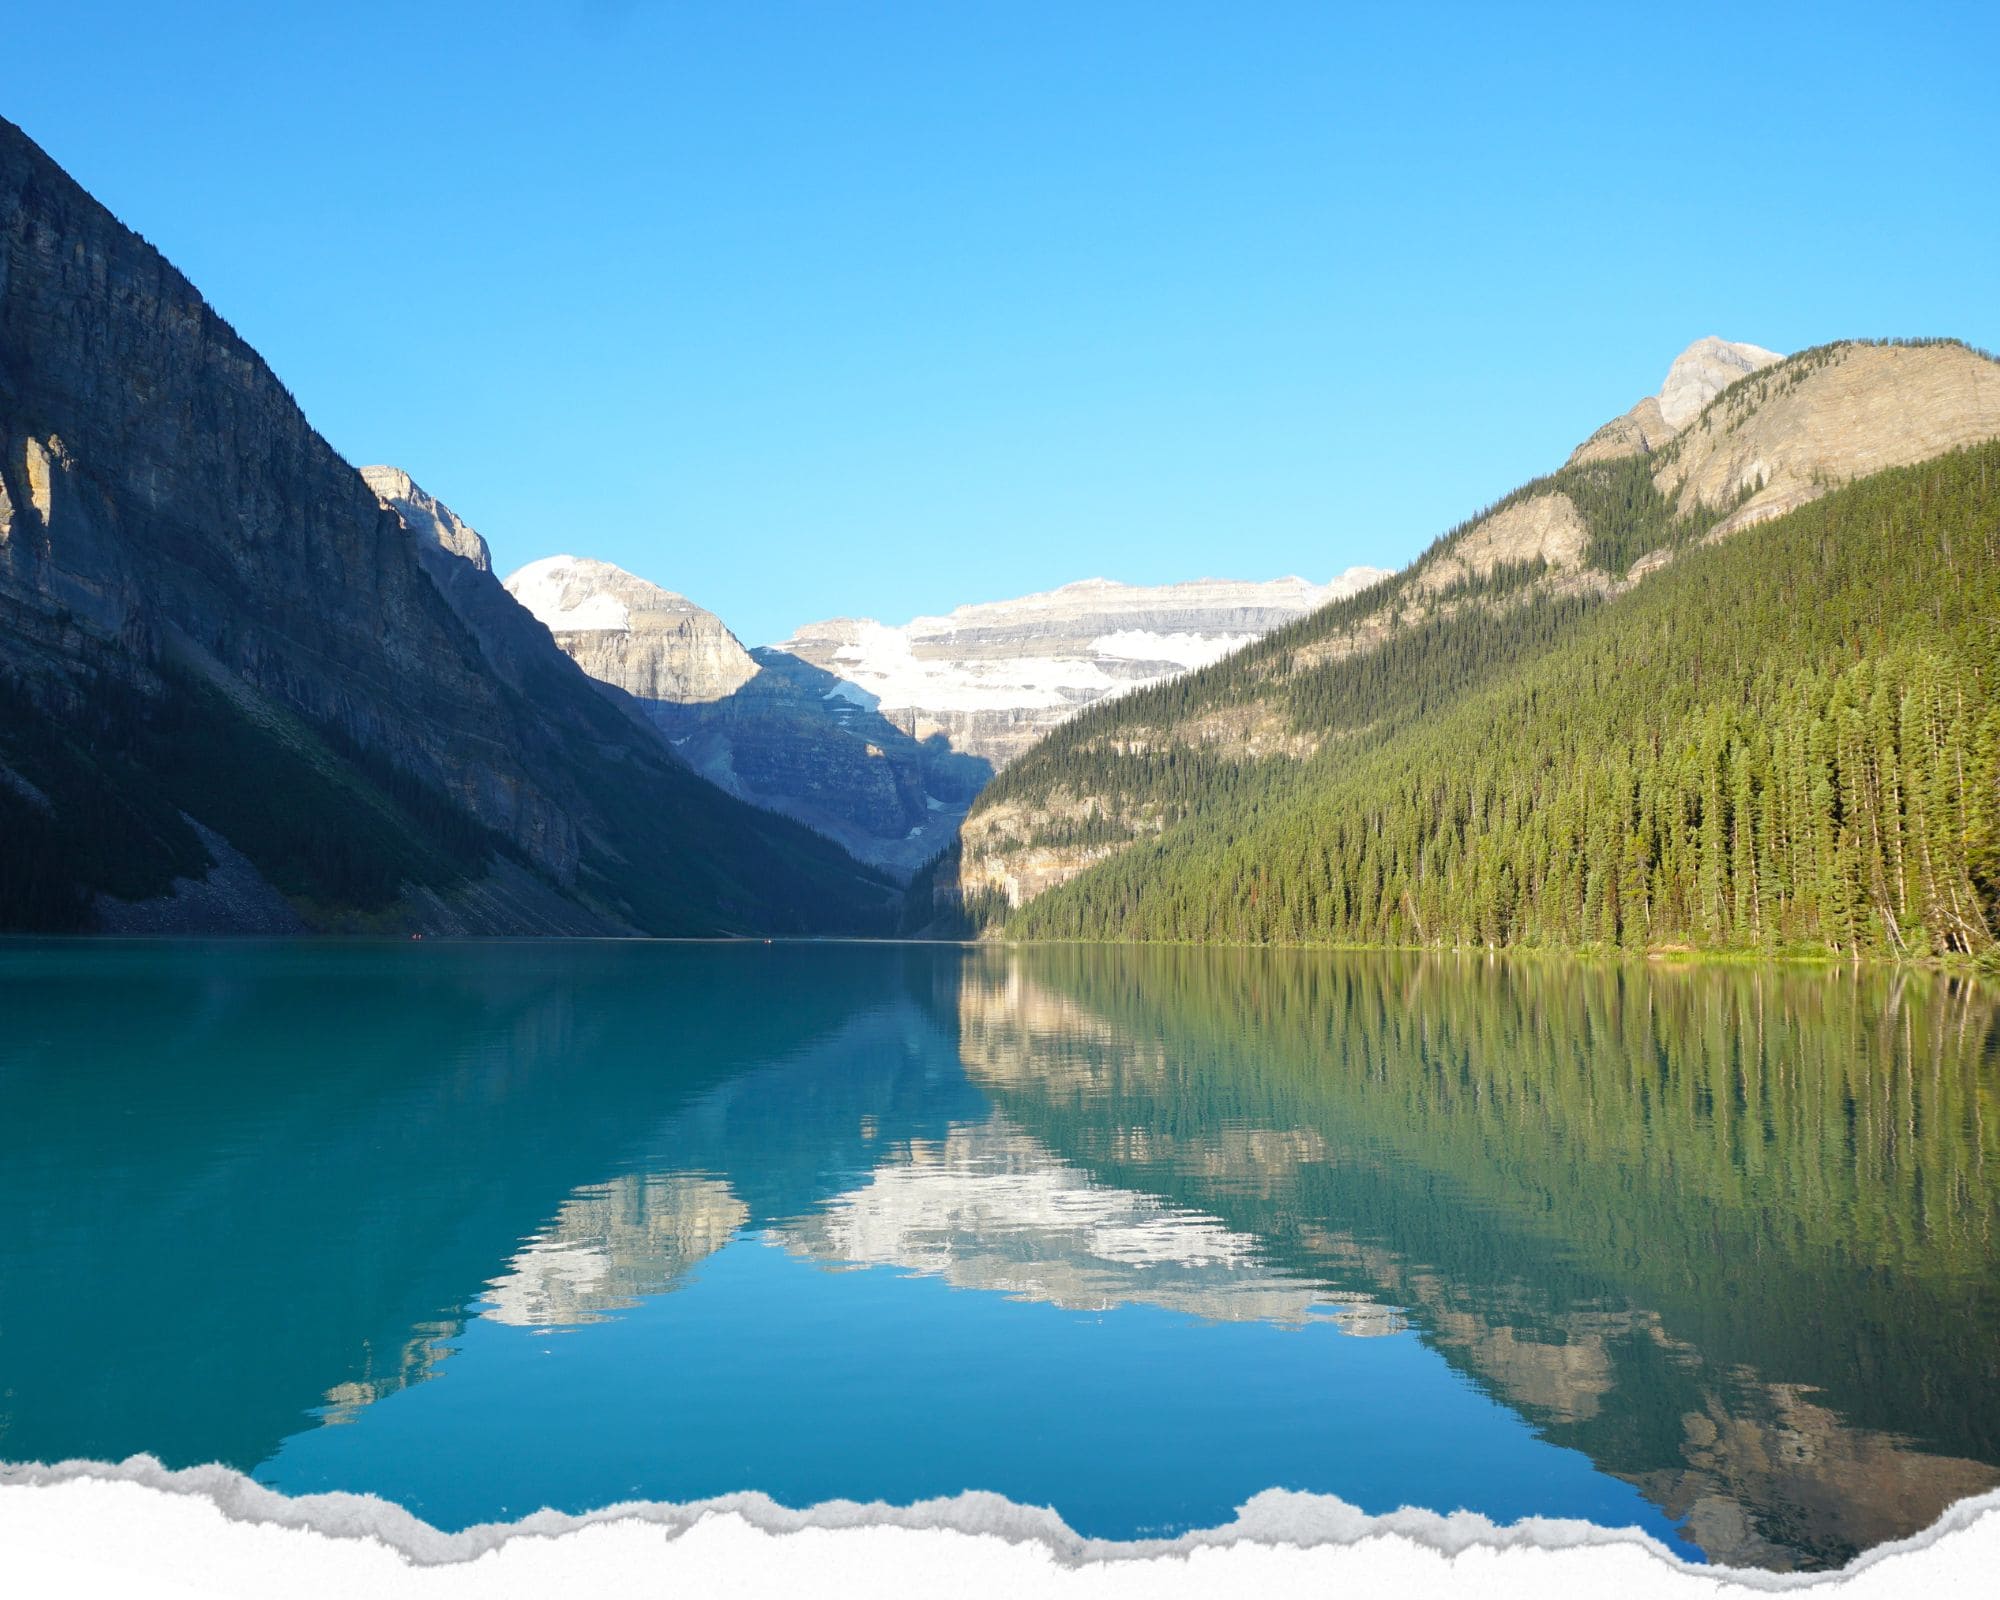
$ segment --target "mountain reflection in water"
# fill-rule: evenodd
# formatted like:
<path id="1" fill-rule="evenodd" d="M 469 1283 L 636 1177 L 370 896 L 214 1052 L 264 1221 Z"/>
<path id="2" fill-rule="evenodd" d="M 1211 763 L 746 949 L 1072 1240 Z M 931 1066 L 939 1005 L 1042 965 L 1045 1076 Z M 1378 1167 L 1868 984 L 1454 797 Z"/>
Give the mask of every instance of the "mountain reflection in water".
<path id="1" fill-rule="evenodd" d="M 1115 1536 L 1187 1526 L 1270 1484 L 1397 1502 L 1643 1522 L 1717 1561 L 1780 1568 L 1836 1565 L 2000 1481 L 1993 1254 L 2000 1029 L 1992 990 L 1945 977 L 1732 969 L 1678 970 L 1278 952 L 776 946 L 66 947 L 0 953 L 0 997 L 18 1023 L 0 1050 L 0 1194 L 23 1224 L 0 1247 L 0 1456 L 222 1459 L 286 1488 L 375 1488 L 443 1521 L 635 1495 L 1013 1492 Z M 459 1463 L 517 1457 L 484 1495 L 446 1503 L 390 1459 Z M 1117 1381 L 1159 1395 L 1076 1439 L 1066 1385 Z M 815 1426 L 846 1435 L 847 1453 L 805 1440 Z M 1012 1386 L 1015 1417 L 977 1396 Z"/>

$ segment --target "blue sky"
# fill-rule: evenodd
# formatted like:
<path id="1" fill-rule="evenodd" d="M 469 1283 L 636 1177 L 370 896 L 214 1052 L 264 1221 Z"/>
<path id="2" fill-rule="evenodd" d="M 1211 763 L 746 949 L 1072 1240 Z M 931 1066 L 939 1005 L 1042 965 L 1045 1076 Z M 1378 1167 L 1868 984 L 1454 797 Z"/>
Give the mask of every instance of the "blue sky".
<path id="1" fill-rule="evenodd" d="M 1326 577 L 1351 563 L 1397 564 L 1652 389 L 1684 343 L 1711 332 L 1787 350 L 1848 335 L 1949 334 L 2000 347 L 2000 7 L 1365 7 L 1143 3 L 336 5 L 66 4 L 0 90 L 0 109 L 202 286 L 353 462 L 396 461 L 488 535 L 501 570 L 558 550 L 605 557 L 693 597 L 755 644 L 836 613 L 892 620 L 1099 575 L 1146 583 L 1205 575 Z"/>

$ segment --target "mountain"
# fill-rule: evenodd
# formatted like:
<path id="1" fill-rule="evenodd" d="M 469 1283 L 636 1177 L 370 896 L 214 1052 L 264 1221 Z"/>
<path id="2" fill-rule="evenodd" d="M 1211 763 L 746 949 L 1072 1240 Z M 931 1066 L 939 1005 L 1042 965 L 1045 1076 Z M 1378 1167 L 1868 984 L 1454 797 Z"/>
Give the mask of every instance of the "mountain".
<path id="1" fill-rule="evenodd" d="M 1044 734 L 1093 702 L 1201 666 L 1387 574 L 1359 566 L 1320 586 L 1294 576 L 1265 583 L 1208 579 L 1150 587 L 1093 578 L 1017 599 L 961 606 L 943 617 L 920 617 L 900 627 L 847 617 L 808 625 L 775 648 L 809 662 L 861 691 L 868 703 L 921 740 L 942 734 L 953 747 L 1004 768 Z"/>
<path id="2" fill-rule="evenodd" d="M 506 579 L 507 591 L 550 630 L 560 647 L 593 678 L 622 688 L 648 706 L 712 702 L 733 693 L 757 673 L 756 663 L 718 618 L 684 598 L 604 562 L 559 555 L 529 564 Z"/>
<path id="3" fill-rule="evenodd" d="M 393 466 L 375 465 L 360 468 L 361 477 L 387 509 L 394 511 L 417 542 L 421 555 L 434 549 L 466 562 L 479 573 L 492 573 L 491 555 L 483 538 L 446 506 L 417 486 L 406 472 Z"/>
<path id="4" fill-rule="evenodd" d="M 1382 574 L 1359 568 L 1329 584 L 1202 581 L 1147 589 L 1093 579 L 1045 594 L 972 606 L 898 627 L 847 619 L 809 626 L 781 645 L 745 650 L 719 619 L 681 596 L 604 562 L 561 556 L 531 563 L 505 580 L 507 589 L 549 628 L 557 644 L 592 676 L 631 694 L 689 765 L 731 794 L 807 823 L 863 860 L 905 877 L 948 847 L 969 805 L 996 769 L 1085 705 L 1215 658 Z"/>
<path id="5" fill-rule="evenodd" d="M 1570 465 L 1659 450 L 1695 418 L 1716 395 L 1739 379 L 1783 359 L 1779 354 L 1751 344 L 1729 342 L 1710 335 L 1694 342 L 1676 358 L 1659 390 L 1598 430 L 1570 456 Z"/>
<path id="6" fill-rule="evenodd" d="M 1952 341 L 1824 346 L 1745 373 L 1669 436 L 1572 461 L 1445 535 L 1407 570 L 1186 678 L 1084 713 L 990 785 L 963 826 L 961 859 L 934 884 L 943 900 L 1003 909 L 1019 935 L 1447 944 L 1681 945 L 1903 954 L 1992 951 L 2000 912 L 2000 708 L 1991 617 L 2000 613 L 2000 363 Z"/>
<path id="7" fill-rule="evenodd" d="M 589 680 L 497 583 L 478 537 L 398 474 L 364 479 L 315 433 L 285 387 L 180 273 L 87 194 L 11 123 L 0 121 L 0 827 L 0 926 L 176 931 L 309 928 L 479 932 L 768 932 L 875 926 L 891 894 L 886 883 L 816 835 L 718 794 L 659 743 L 634 705 Z"/>
<path id="8" fill-rule="evenodd" d="M 780 650 L 745 650 L 720 619 L 688 600 L 606 562 L 563 556 L 534 561 L 505 580 L 508 591 L 548 628 L 557 646 L 594 678 L 627 694 L 687 765 L 732 796 L 807 824 L 858 858 L 904 878 L 942 848 L 991 769 L 984 762 L 955 754 L 940 740 L 921 742 L 870 709 L 853 687 Z"/>

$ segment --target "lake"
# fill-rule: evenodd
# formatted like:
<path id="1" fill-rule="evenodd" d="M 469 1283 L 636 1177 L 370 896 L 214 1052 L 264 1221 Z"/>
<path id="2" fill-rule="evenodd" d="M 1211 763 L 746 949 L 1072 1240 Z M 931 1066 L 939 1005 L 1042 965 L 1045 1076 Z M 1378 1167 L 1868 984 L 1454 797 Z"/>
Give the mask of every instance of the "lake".
<path id="1" fill-rule="evenodd" d="M 979 1488 L 1054 1510 L 1085 1536 L 1142 1539 L 1214 1525 L 1269 1486 L 1337 1495 L 1370 1512 L 1409 1506 L 1641 1527 L 1689 1558 L 1782 1569 L 1835 1566 L 2000 1480 L 2000 994 L 1944 975 L 1287 952 L 742 943 L 81 943 L 0 945 L 0 1458 L 223 1461 L 284 1492 L 369 1491 L 449 1530 L 533 1512 L 758 1489 L 791 1506 L 835 1497 L 900 1503 Z"/>

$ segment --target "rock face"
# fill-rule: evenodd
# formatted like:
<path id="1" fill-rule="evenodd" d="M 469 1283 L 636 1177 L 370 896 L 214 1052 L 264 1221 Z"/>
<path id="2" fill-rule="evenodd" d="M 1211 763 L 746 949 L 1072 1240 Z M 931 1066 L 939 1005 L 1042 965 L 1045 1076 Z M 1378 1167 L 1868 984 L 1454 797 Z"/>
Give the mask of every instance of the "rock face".
<path id="1" fill-rule="evenodd" d="M 1730 342 L 1711 336 L 1696 340 L 1675 359 L 1658 393 L 1641 400 L 1629 411 L 1598 430 L 1571 455 L 1570 462 L 1576 464 L 1659 451 L 1699 415 L 1703 408 L 1733 382 L 1784 359 L 1778 354 L 1751 344 Z"/>
<path id="2" fill-rule="evenodd" d="M 490 573 L 492 569 L 488 546 L 479 534 L 443 504 L 416 485 L 405 471 L 394 466 L 374 465 L 361 468 L 360 475 L 384 506 L 396 513 L 413 536 L 465 562 L 481 573 Z"/>
<path id="3" fill-rule="evenodd" d="M 1486 578 L 1502 568 L 1541 562 L 1552 572 L 1571 572 L 1582 566 L 1589 533 L 1573 501 L 1563 493 L 1551 492 L 1522 499 L 1494 513 L 1416 575 L 1414 587 L 1422 593 L 1442 593 L 1471 578 Z"/>
<path id="4" fill-rule="evenodd" d="M 955 753 L 941 740 L 921 741 L 873 710 L 853 687 L 784 650 L 746 651 L 718 618 L 684 598 L 605 562 L 560 555 L 532 563 L 508 578 L 507 589 L 548 627 L 557 645 L 593 677 L 627 692 L 684 761 L 728 794 L 808 824 L 863 860 L 905 877 L 942 847 L 991 770 L 985 762 Z"/>
<path id="5" fill-rule="evenodd" d="M 853 697 L 894 721 L 919 740 L 942 734 L 954 748 L 1004 767 L 1046 732 L 1095 701 L 1205 665 L 1277 627 L 1387 576 L 1381 569 L 1357 567 L 1320 586 L 1295 577 L 1265 583 L 1208 579 L 1147 588 L 1095 578 L 1012 600 L 962 606 L 943 617 L 921 617 L 897 628 L 866 619 L 835 619 L 802 627 L 778 648 L 850 684 Z"/>
<path id="6" fill-rule="evenodd" d="M 878 893 L 838 851 L 710 791 L 644 732 L 633 711 L 579 673 L 487 571 L 483 542 L 398 473 L 366 481 L 314 432 L 284 386 L 174 268 L 83 191 L 11 123 L 0 122 L 0 680 L 10 704 L 0 728 L 0 764 L 47 801 L 39 808 L 6 785 L 0 807 L 39 841 L 31 870 L 0 883 L 0 924 L 76 926 L 101 891 L 143 901 L 214 866 L 194 823 L 218 834 L 315 926 L 430 926 L 442 898 L 451 925 L 492 932 L 545 925 L 527 904 L 546 895 L 580 926 L 693 931 L 806 925 L 847 892 Z"/>
<path id="7" fill-rule="evenodd" d="M 801 820 L 829 835 L 855 856 L 905 877 L 948 845 L 959 821 L 993 771 L 986 760 L 954 750 L 942 736 L 921 739 L 851 697 L 850 686 L 782 650 L 762 647 L 752 653 L 761 670 L 733 696 L 711 707 L 695 707 L 691 727 L 674 741 L 691 766 L 735 795 Z"/>
<path id="8" fill-rule="evenodd" d="M 1961 344 L 1941 342 L 1918 345 L 1839 344 L 1804 353 L 1720 398 L 1663 455 L 1654 482 L 1680 509 L 1737 507 L 1712 535 L 1720 537 L 1793 508 L 1852 478 L 1917 461 L 2000 435 L 2000 364 Z"/>
<path id="9" fill-rule="evenodd" d="M 1676 359 L 1660 392 L 1600 429 L 1571 455 L 1571 466 L 1644 454 L 1658 459 L 1653 482 L 1683 516 L 1702 508 L 1730 512 L 1709 537 L 1719 537 L 1798 507 L 1842 482 L 1893 466 L 1910 464 L 2000 434 L 2000 364 L 1962 344 L 1946 340 L 1900 343 L 1843 342 L 1783 357 L 1758 347 L 1708 338 L 1695 342 Z"/>
<path id="10" fill-rule="evenodd" d="M 649 705 L 713 702 L 733 693 L 757 674 L 757 664 L 718 618 L 681 596 L 600 561 L 558 555 L 529 564 L 506 579 L 506 589 L 551 631 L 559 646 L 593 678 L 618 686 Z"/>
<path id="11" fill-rule="evenodd" d="M 1679 431 L 1692 421 L 1712 399 L 1740 378 L 1783 360 L 1781 354 L 1746 343 L 1734 343 L 1711 336 L 1695 341 L 1675 359 L 1657 395 L 1660 414 L 1669 427 Z"/>

